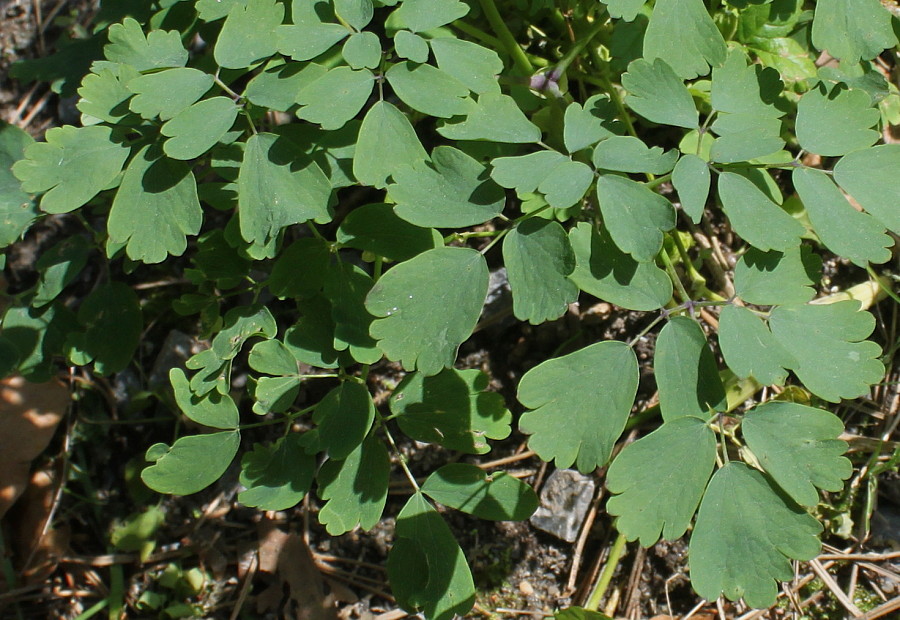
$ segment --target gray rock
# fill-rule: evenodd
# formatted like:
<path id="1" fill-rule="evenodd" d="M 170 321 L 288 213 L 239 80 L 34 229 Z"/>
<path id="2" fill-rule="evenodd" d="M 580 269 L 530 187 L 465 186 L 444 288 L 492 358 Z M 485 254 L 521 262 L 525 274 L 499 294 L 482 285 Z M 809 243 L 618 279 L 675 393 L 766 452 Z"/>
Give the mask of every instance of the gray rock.
<path id="1" fill-rule="evenodd" d="M 156 389 L 169 390 L 168 376 L 170 369 L 177 367 L 183 368 L 186 360 L 206 347 L 193 337 L 177 330 L 173 329 L 168 334 L 161 346 L 160 351 L 155 361 L 148 379 L 148 385 L 150 389 Z"/>
<path id="2" fill-rule="evenodd" d="M 547 479 L 540 494 L 541 505 L 530 519 L 531 524 L 535 527 L 568 542 L 575 542 L 594 496 L 596 485 L 593 479 L 575 470 L 567 469 L 557 469 Z"/>

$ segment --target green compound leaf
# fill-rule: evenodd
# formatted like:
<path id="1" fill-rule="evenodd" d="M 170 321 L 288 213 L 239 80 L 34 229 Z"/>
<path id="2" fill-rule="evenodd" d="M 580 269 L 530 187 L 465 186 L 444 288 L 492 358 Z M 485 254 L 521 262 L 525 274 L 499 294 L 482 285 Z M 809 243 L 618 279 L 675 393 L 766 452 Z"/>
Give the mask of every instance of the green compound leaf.
<path id="1" fill-rule="evenodd" d="M 284 17 L 284 5 L 273 0 L 248 0 L 245 5 L 236 5 L 232 7 L 227 16 L 214 48 L 214 57 L 219 66 L 230 69 L 243 69 L 276 53 L 279 47 L 277 37 L 272 36 L 281 25 Z"/>
<path id="2" fill-rule="evenodd" d="M 693 417 L 681 417 L 664 423 L 657 430 L 625 447 L 613 462 L 608 471 L 606 481 L 609 491 L 616 495 L 607 501 L 607 511 L 617 517 L 616 528 L 629 540 L 640 539 L 641 546 L 650 547 L 660 539 L 675 540 L 684 534 L 698 506 L 715 465 L 716 449 L 715 433 L 701 420 Z"/>
<path id="3" fill-rule="evenodd" d="M 198 396 L 191 391 L 189 382 L 185 375 L 184 371 L 179 368 L 172 368 L 169 373 L 169 378 L 173 389 L 175 400 L 179 408 L 187 417 L 195 422 L 212 428 L 228 430 L 237 429 L 239 422 L 239 413 L 237 407 L 231 397 L 214 391 L 204 396 Z"/>
<path id="4" fill-rule="evenodd" d="M 130 17 L 126 17 L 121 24 L 112 24 L 108 30 L 109 42 L 103 48 L 105 56 L 109 61 L 129 65 L 138 72 L 171 67 L 183 67 L 188 59 L 188 52 L 182 44 L 179 32 L 171 31 L 154 30 L 145 36 L 139 22 Z"/>
<path id="5" fill-rule="evenodd" d="M 327 70 L 323 66 L 313 63 L 285 62 L 282 58 L 270 60 L 264 70 L 251 79 L 246 88 L 244 94 L 250 102 L 256 105 L 284 112 L 295 104 L 298 93 L 311 83 L 325 74 Z"/>
<path id="6" fill-rule="evenodd" d="M 352 173 L 353 158 L 360 126 L 360 122 L 352 120 L 339 130 L 333 131 L 325 131 L 311 125 L 295 123 L 281 126 L 278 130 L 303 148 L 305 153 L 309 155 L 320 167 L 329 179 L 333 188 L 337 189 L 357 184 Z"/>
<path id="7" fill-rule="evenodd" d="M 866 210 L 892 231 L 900 233 L 900 213 L 895 205 L 900 204 L 900 186 L 892 180 L 892 174 L 900 168 L 900 145 L 888 144 L 850 153 L 837 162 L 834 168 L 834 180 Z"/>
<path id="8" fill-rule="evenodd" d="M 360 69 L 365 68 L 374 69 L 378 67 L 381 61 L 382 53 L 380 40 L 376 34 L 369 32 L 359 32 L 351 35 L 345 43 L 342 49 L 342 55 L 349 65 L 354 69 Z M 427 58 L 427 44 L 426 46 L 426 60 Z"/>
<path id="9" fill-rule="evenodd" d="M 798 362 L 791 368 L 808 389 L 825 400 L 838 403 L 841 398 L 855 398 L 866 393 L 871 385 L 880 381 L 884 373 L 884 365 L 877 359 L 882 351 L 876 343 L 864 340 L 874 330 L 875 320 L 870 313 L 859 311 L 860 303 L 854 299 L 823 305 L 796 305 L 776 307 L 771 313 L 769 327 L 776 339 Z"/>
<path id="10" fill-rule="evenodd" d="M 246 5 L 247 0 L 196 0 L 195 7 L 199 16 L 203 21 L 210 22 L 226 17 L 233 6 L 242 6 Z"/>
<path id="11" fill-rule="evenodd" d="M 643 7 L 647 0 L 608 0 L 603 3 L 607 5 L 610 16 L 614 18 L 620 18 L 627 22 L 632 22 Z"/>
<path id="12" fill-rule="evenodd" d="M 422 63 L 427 62 L 429 55 L 429 46 L 427 41 L 423 38 L 406 30 L 399 30 L 394 36 L 394 44 L 396 52 L 399 57 L 407 59 L 417 63 Z"/>
<path id="13" fill-rule="evenodd" d="M 141 478 L 148 487 L 160 493 L 179 495 L 189 495 L 200 491 L 219 479 L 231 463 L 240 445 L 240 434 L 237 430 L 200 435 L 192 435 L 179 438 L 171 447 L 160 442 L 147 449 L 146 460 L 155 463 L 141 471 Z"/>
<path id="14" fill-rule="evenodd" d="M 723 208 L 734 229 L 743 239 L 760 250 L 767 251 L 772 249 L 783 251 L 799 245 L 801 237 L 805 232 L 804 226 L 776 204 L 751 181 L 742 175 L 730 172 L 722 172 L 718 179 L 718 190 Z"/>
<path id="15" fill-rule="evenodd" d="M 380 189 L 386 187 L 387 178 L 403 165 L 410 166 L 420 162 L 426 161 L 428 157 L 407 117 L 391 103 L 380 101 L 374 104 L 366 114 L 361 125 L 353 163 L 353 174 L 360 183 Z"/>
<path id="16" fill-rule="evenodd" d="M 82 124 L 86 126 L 96 124 L 100 122 L 117 123 L 122 121 L 129 113 L 128 101 L 133 93 L 125 86 L 125 82 L 141 75 L 128 65 L 117 65 L 117 72 L 105 68 L 96 73 L 87 74 L 82 81 L 81 87 L 77 91 L 81 99 L 76 104 L 77 109 L 82 112 Z"/>
<path id="17" fill-rule="evenodd" d="M 374 283 L 373 279 L 361 268 L 351 263 L 343 262 L 328 268 L 324 293 L 331 304 L 331 316 L 334 322 L 334 332 L 333 347 L 339 351 L 347 351 L 359 363 L 369 364 L 377 362 L 382 356 L 382 351 L 378 346 L 376 340 L 369 334 L 374 317 L 366 310 L 365 301 Z"/>
<path id="18" fill-rule="evenodd" d="M 733 49 L 729 53 L 725 63 L 722 67 L 714 68 L 712 72 L 711 101 L 713 108 L 721 113 L 740 114 L 768 118 L 779 118 L 785 114 L 774 106 L 773 102 L 784 88 L 777 71 L 752 64 L 748 66 L 746 53 L 738 49 Z"/>
<path id="19" fill-rule="evenodd" d="M 295 24 L 278 26 L 275 31 L 278 51 L 298 61 L 304 61 L 312 59 L 322 54 L 353 32 L 338 23 L 323 23 L 319 13 L 327 14 L 332 12 L 329 0 L 313 0 L 312 2 L 292 3 L 292 17 Z"/>
<path id="20" fill-rule="evenodd" d="M 692 154 L 684 154 L 675 165 L 672 174 L 672 183 L 678 193 L 681 203 L 682 210 L 688 215 L 695 224 L 699 223 L 704 211 L 709 194 L 711 179 L 709 167 L 705 161 L 696 155 Z"/>
<path id="21" fill-rule="evenodd" d="M 633 405 L 639 378 L 637 359 L 632 349 L 622 342 L 605 340 L 570 354 L 543 362 L 523 375 L 518 388 L 518 400 L 530 410 L 523 414 L 520 421 L 520 431 L 530 435 L 529 446 L 545 461 L 555 460 L 556 467 L 566 468 L 574 463 L 581 472 L 588 473 L 607 462 L 616 441 L 620 435 Z"/>
<path id="22" fill-rule="evenodd" d="M 299 153 L 300 149 L 290 140 L 268 133 L 259 133 L 250 137 L 247 141 L 238 178 L 240 228 L 242 237 L 250 243 L 268 243 L 286 226 L 312 220 L 322 224 L 331 220 L 328 207 L 332 189 L 329 181 L 317 164 Z"/>
<path id="23" fill-rule="evenodd" d="M 486 374 L 475 369 L 460 370 L 448 368 L 433 376 L 426 376 L 421 372 L 407 374 L 394 391 L 390 399 L 390 410 L 396 417 L 402 431 L 408 436 L 418 441 L 438 444 L 448 449 L 474 454 L 484 454 L 491 451 L 486 439 L 502 440 L 509 436 L 512 414 L 507 410 L 502 396 L 495 392 L 488 392 L 489 378 Z"/>
<path id="24" fill-rule="evenodd" d="M 879 139 L 880 133 L 870 128 L 877 123 L 880 117 L 879 111 L 871 106 L 869 95 L 860 90 L 849 90 L 841 85 L 835 86 L 829 93 L 822 83 L 802 96 L 797 108 L 796 127 L 796 135 L 801 147 L 813 153 L 825 156 L 838 156 L 871 146 Z M 822 127 L 828 127 L 829 131 L 823 131 Z"/>
<path id="25" fill-rule="evenodd" d="M 126 251 L 130 258 L 148 263 L 161 263 L 169 254 L 177 256 L 182 254 L 187 246 L 186 235 L 197 235 L 202 223 L 202 210 L 198 199 L 196 181 L 188 164 L 164 157 L 158 146 L 148 145 L 139 151 L 129 163 L 113 203 L 107 224 L 110 239 L 117 244 L 127 243 Z"/>
<path id="26" fill-rule="evenodd" d="M 338 130 L 356 116 L 368 100 L 375 83 L 375 78 L 371 71 L 366 69 L 355 71 L 347 67 L 338 67 L 329 71 L 303 88 L 297 96 L 296 100 L 302 107 L 297 112 L 297 117 L 320 125 L 325 130 Z"/>
<path id="27" fill-rule="evenodd" d="M 370 430 L 375 416 L 375 407 L 368 390 L 364 384 L 346 381 L 328 393 L 316 407 L 313 418 L 317 426 L 316 434 L 318 439 L 317 448 L 326 451 L 329 457 L 339 460 L 346 458 L 358 447 Z"/>
<path id="28" fill-rule="evenodd" d="M 145 119 L 159 118 L 165 122 L 198 100 L 211 88 L 214 82 L 213 76 L 194 68 L 175 68 L 140 76 L 128 81 L 126 86 L 135 96 L 130 100 L 129 109 Z"/>
<path id="29" fill-rule="evenodd" d="M 767 156 L 777 152 L 784 147 L 784 140 L 780 137 L 781 121 L 777 118 L 741 113 L 720 113 L 710 128 L 718 137 L 714 142 L 710 150 L 710 157 L 715 161 L 723 163 L 734 163 Z"/>
<path id="30" fill-rule="evenodd" d="M 497 77 L 503 69 L 503 63 L 496 52 L 471 42 L 449 37 L 433 38 L 429 42 L 439 68 L 463 83 L 473 92 L 478 94 L 499 93 L 500 89 Z M 410 39 L 400 31 L 395 37 L 395 45 L 400 46 L 401 39 Z M 409 59 L 416 61 L 416 57 Z"/>
<path id="31" fill-rule="evenodd" d="M 96 289 L 85 298 L 78 310 L 78 319 L 83 331 L 69 334 L 64 347 L 68 358 L 76 365 L 85 365 L 93 361 L 95 371 L 101 375 L 108 375 L 121 371 L 129 364 L 138 346 L 143 324 L 140 302 L 135 292 L 125 283 L 112 281 Z"/>
<path id="32" fill-rule="evenodd" d="M 259 415 L 265 415 L 269 413 L 282 413 L 292 406 L 299 392 L 301 380 L 295 376 L 278 376 L 276 377 L 261 377 L 257 379 L 255 387 L 252 392 L 255 401 L 252 408 L 253 412 Z"/>
<path id="33" fill-rule="evenodd" d="M 488 290 L 489 274 L 484 257 L 473 249 L 445 247 L 426 251 L 388 271 L 374 286 L 366 299 L 366 309 L 378 318 L 371 325 L 370 332 L 389 359 L 401 362 L 406 371 L 416 369 L 427 375 L 434 375 L 453 364 L 459 345 L 470 336 L 478 320 Z M 453 313 L 447 314 L 446 308 L 454 308 Z"/>
<path id="34" fill-rule="evenodd" d="M 238 354 L 246 340 L 254 336 L 259 336 L 270 339 L 275 337 L 277 330 L 277 325 L 273 316 L 267 307 L 259 305 L 239 306 L 228 311 L 223 320 L 223 327 L 213 340 L 211 350 L 216 357 L 222 360 L 231 360 Z M 194 386 L 192 380 L 192 389 L 197 392 Z"/>
<path id="35" fill-rule="evenodd" d="M 663 418 L 666 422 L 685 416 L 707 417 L 710 411 L 724 411 L 727 404 L 723 385 L 719 375 L 714 356 L 707 343 L 707 337 L 697 322 L 685 316 L 673 316 L 659 333 L 656 345 L 654 368 Z"/>
<path id="36" fill-rule="evenodd" d="M 423 252 L 443 245 L 443 239 L 435 229 L 416 226 L 397 216 L 392 205 L 381 203 L 365 205 L 354 210 L 341 222 L 336 234 L 336 239 L 341 245 L 367 251 L 390 260 L 403 261 Z"/>
<path id="37" fill-rule="evenodd" d="M 833 252 L 864 268 L 868 262 L 877 264 L 886 262 L 892 257 L 890 248 L 895 242 L 885 232 L 883 225 L 877 220 L 866 213 L 856 210 L 847 200 L 841 191 L 825 173 L 811 168 L 795 168 L 792 174 L 792 181 L 805 207 L 814 230 L 823 243 Z"/>
<path id="38" fill-rule="evenodd" d="M 621 125 L 617 120 L 614 106 L 606 95 L 596 95 L 591 97 L 585 102 L 583 107 L 575 102 L 568 105 L 564 114 L 564 127 L 563 138 L 565 146 L 569 153 L 573 153 L 590 146 L 600 141 L 614 136 L 621 132 Z"/>
<path id="39" fill-rule="evenodd" d="M 441 467 L 429 476 L 421 487 L 421 492 L 437 502 L 483 519 L 498 521 L 521 521 L 529 518 L 538 507 L 539 501 L 534 491 L 529 485 L 502 471 L 490 474 L 475 465 L 459 463 L 452 463 Z"/>
<path id="40" fill-rule="evenodd" d="M 500 186 L 515 189 L 517 193 L 522 194 L 535 192 L 540 184 L 550 176 L 550 172 L 558 165 L 569 160 L 563 155 L 555 151 L 544 150 L 520 156 L 495 158 L 491 163 L 492 167 L 491 176 Z"/>
<path id="41" fill-rule="evenodd" d="M 718 340 L 725 362 L 738 378 L 754 377 L 763 385 L 782 385 L 787 376 L 786 369 L 795 364 L 795 360 L 778 342 L 760 318 L 746 308 L 737 306 L 726 306 L 721 311 L 719 321 Z"/>
<path id="42" fill-rule="evenodd" d="M 678 76 L 688 79 L 707 74 L 711 66 L 721 65 L 725 61 L 727 49 L 724 39 L 709 14 L 703 0 L 657 0 L 648 26 L 644 35 L 643 56 L 649 63 L 658 58 L 664 58 Z"/>
<path id="43" fill-rule="evenodd" d="M 662 247 L 663 233 L 675 227 L 675 212 L 670 202 L 643 184 L 616 175 L 601 175 L 597 181 L 597 196 L 604 223 L 617 247 L 629 254 L 638 262 L 652 261 Z"/>
<path id="44" fill-rule="evenodd" d="M 374 8 L 372 0 L 334 0 L 334 9 L 336 14 L 354 28 L 361 31 L 371 21 L 374 14 Z"/>
<path id="45" fill-rule="evenodd" d="M 390 457 L 383 443 L 370 435 L 342 461 L 330 459 L 320 468 L 317 478 L 319 498 L 326 502 L 317 515 L 319 520 L 331 536 L 338 536 L 353 530 L 358 526 L 365 530 L 370 530 L 380 521 L 387 497 L 390 469 Z"/>
<path id="46" fill-rule="evenodd" d="M 483 223 L 498 215 L 505 205 L 505 192 L 491 180 L 485 167 L 467 154 L 450 146 L 437 146 L 432 153 L 431 161 L 402 166 L 392 173 L 396 182 L 388 187 L 388 196 L 397 203 L 395 211 L 398 216 L 415 225 L 423 227 L 465 227 Z"/>
<path id="47" fill-rule="evenodd" d="M 40 276 L 31 301 L 31 306 L 38 308 L 51 302 L 70 284 L 78 277 L 87 262 L 88 256 L 93 248 L 89 241 L 85 237 L 76 235 L 68 238 L 53 246 L 38 258 L 35 264 Z"/>
<path id="48" fill-rule="evenodd" d="M 339 353 L 334 346 L 335 325 L 331 315 L 331 304 L 323 296 L 317 296 L 297 303 L 301 316 L 297 323 L 286 331 L 284 338 L 284 343 L 298 361 L 321 368 L 338 368 Z"/>
<path id="49" fill-rule="evenodd" d="M 884 50 L 898 44 L 891 22 L 891 14 L 875 0 L 820 0 L 816 5 L 812 28 L 812 43 L 818 50 L 825 50 L 848 66 L 854 65 L 861 59 L 866 60 L 874 58 Z"/>
<path id="50" fill-rule="evenodd" d="M 238 493 L 238 500 L 246 506 L 255 507 L 261 510 L 286 510 L 298 504 L 310 489 L 316 467 L 315 457 L 304 452 L 304 436 L 298 433 L 292 433 L 267 446 L 256 444 L 251 452 L 245 454 L 241 460 L 241 470 L 239 482 L 246 488 Z"/>
<path id="51" fill-rule="evenodd" d="M 299 371 L 297 362 L 290 350 L 278 340 L 263 340 L 253 346 L 248 357 L 248 363 L 250 367 L 259 372 L 271 375 L 296 375 Z"/>
<path id="52" fill-rule="evenodd" d="M 565 231 L 558 222 L 536 218 L 522 222 L 513 228 L 503 240 L 503 255 L 513 299 L 514 316 L 521 320 L 526 320 L 535 325 L 558 318 L 566 312 L 568 305 L 578 298 L 578 287 L 567 278 L 575 267 L 575 256 Z"/>
<path id="53" fill-rule="evenodd" d="M 129 149 L 114 141 L 110 127 L 98 126 L 80 127 L 64 126 L 50 129 L 46 133 L 46 142 L 30 143 L 24 150 L 25 159 L 18 160 L 12 167 L 12 172 L 22 183 L 22 190 L 31 193 L 48 192 L 41 198 L 40 207 L 44 212 L 55 214 L 69 212 L 82 206 L 111 184 L 119 173 L 129 154 Z"/>
<path id="54" fill-rule="evenodd" d="M 763 474 L 740 463 L 732 461 L 714 474 L 702 501 L 690 543 L 689 558 L 692 586 L 699 595 L 713 601 L 723 593 L 730 601 L 742 598 L 749 607 L 764 608 L 774 604 L 777 592 L 777 580 L 787 581 L 794 577 L 790 559 L 805 561 L 814 558 L 821 548 L 818 535 L 822 528 L 818 521 L 780 492 Z"/>
<path id="55" fill-rule="evenodd" d="M 843 481 L 851 476 L 853 468 L 849 460 L 842 456 L 847 450 L 849 444 L 837 438 L 844 431 L 844 424 L 838 417 L 827 411 L 794 403 L 771 401 L 756 407 L 744 417 L 741 427 L 745 440 L 760 464 L 787 494 L 800 505 L 814 507 L 820 499 L 816 488 L 836 492 L 843 488 Z"/>
<path id="56" fill-rule="evenodd" d="M 820 257 L 812 252 L 807 245 L 788 249 L 784 253 L 776 251 L 763 252 L 751 247 L 741 258 L 734 268 L 734 284 L 737 295 L 746 302 L 759 305 L 774 305 L 804 303 L 812 299 L 815 295 L 814 285 L 819 281 L 822 263 Z"/>
<path id="57" fill-rule="evenodd" d="M 418 64 L 407 61 L 393 65 L 386 73 L 385 76 L 399 98 L 413 109 L 428 115 L 443 118 L 466 114 L 472 106 L 471 101 L 466 99 L 469 91 L 465 84 L 440 69 L 427 64 Z"/>
<path id="58" fill-rule="evenodd" d="M 598 230 L 586 222 L 581 222 L 569 231 L 569 240 L 575 255 L 576 267 L 569 277 L 582 291 L 626 309 L 645 311 L 655 310 L 665 305 L 672 296 L 673 288 L 672 282 L 668 275 L 652 261 L 639 263 L 616 247 L 605 228 Z"/>
<path id="59" fill-rule="evenodd" d="M 437 128 L 438 133 L 449 139 L 460 140 L 485 140 L 504 143 L 535 143 L 541 139 L 541 130 L 528 119 L 510 96 L 491 92 L 480 96 L 477 103 L 469 103 L 466 119 L 453 123 L 445 122 Z"/>
<path id="60" fill-rule="evenodd" d="M 469 11 L 469 7 L 459 0 L 405 0 L 397 10 L 392 15 L 413 32 L 424 32 L 450 23 L 466 15 Z"/>
<path id="61" fill-rule="evenodd" d="M 421 493 L 417 492 L 408 501 L 397 517 L 394 545 L 389 554 L 387 563 L 388 575 L 394 595 L 399 605 L 410 612 L 421 610 L 427 618 L 434 620 L 450 620 L 456 615 L 464 615 L 470 611 L 475 601 L 476 592 L 472 576 L 463 553 L 443 519 Z"/>
<path id="62" fill-rule="evenodd" d="M 551 169 L 549 173 L 539 184 L 538 190 L 543 193 L 548 204 L 553 207 L 562 209 L 572 206 L 580 202 L 594 181 L 594 173 L 588 165 L 581 162 L 564 159 Z"/>
<path id="63" fill-rule="evenodd" d="M 0 249 L 16 241 L 30 226 L 37 216 L 35 206 L 29 194 L 22 190 L 20 181 L 13 174 L 12 165 L 25 157 L 25 149 L 34 142 L 30 135 L 16 126 L 0 123 Z"/>
<path id="64" fill-rule="evenodd" d="M 595 167 L 600 169 L 633 173 L 641 173 L 664 174 L 672 170 L 678 158 L 678 151 L 672 150 L 665 153 L 661 147 L 648 147 L 640 139 L 629 136 L 613 136 L 600 142 L 594 149 L 592 160 Z"/>
<path id="65" fill-rule="evenodd" d="M 58 370 L 54 357 L 61 351 L 67 334 L 77 328 L 76 318 L 73 313 L 57 302 L 38 309 L 25 306 L 11 306 L 2 317 L 2 340 L 13 347 L 19 358 L 17 368 L 24 378 L 33 382 L 41 382 L 48 381 L 57 376 Z"/>
<path id="66" fill-rule="evenodd" d="M 228 394 L 230 387 L 230 380 L 231 364 L 230 360 L 224 360 L 217 356 L 213 350 L 208 349 L 195 354 L 185 362 L 187 368 L 198 371 L 191 377 L 190 384 L 191 390 L 198 396 L 202 396 L 216 390 L 223 395 Z"/>
<path id="67" fill-rule="evenodd" d="M 213 97 L 198 102 L 183 110 L 162 126 L 161 133 L 169 138 L 163 145 L 163 150 L 170 158 L 181 160 L 190 160 L 201 156 L 214 146 L 231 128 L 238 114 L 238 109 L 232 100 L 226 97 Z"/>
<path id="68" fill-rule="evenodd" d="M 282 250 L 276 260 L 272 269 L 268 283 L 269 288 L 274 295 L 280 298 L 309 296 L 321 290 L 325 281 L 327 269 L 330 262 L 330 249 L 325 241 L 314 238 L 302 238 Z"/>
<path id="69" fill-rule="evenodd" d="M 628 65 L 628 72 L 622 75 L 621 84 L 629 94 L 625 98 L 625 103 L 636 113 L 653 122 L 692 129 L 698 128 L 699 116 L 690 93 L 687 88 L 669 64 L 661 58 L 657 58 L 651 63 L 643 59 L 636 60 Z"/>

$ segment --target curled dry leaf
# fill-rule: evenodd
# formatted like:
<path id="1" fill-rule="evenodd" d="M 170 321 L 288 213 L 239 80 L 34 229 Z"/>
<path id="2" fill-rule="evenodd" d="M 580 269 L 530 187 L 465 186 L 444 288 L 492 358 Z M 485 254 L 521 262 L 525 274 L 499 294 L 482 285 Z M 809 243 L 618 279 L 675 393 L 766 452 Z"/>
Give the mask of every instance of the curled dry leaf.
<path id="1" fill-rule="evenodd" d="M 262 520 L 259 525 L 259 571 L 277 576 L 278 581 L 260 595 L 257 600 L 257 612 L 283 610 L 282 617 L 301 620 L 338 620 L 333 596 L 326 595 L 323 577 L 316 566 L 309 548 L 300 536 L 280 530 L 271 521 Z M 287 600 L 283 600 L 287 591 Z M 282 583 L 288 587 L 283 589 Z"/>
<path id="2" fill-rule="evenodd" d="M 28 482 L 31 463 L 47 446 L 68 405 L 70 398 L 69 392 L 62 384 L 55 382 L 39 384 L 30 383 L 18 375 L 0 380 L 0 464 L 0 519 L 5 514 L 24 490 Z"/>
<path id="3" fill-rule="evenodd" d="M 4 525 L 13 557 L 13 561 L 20 578 L 20 584 L 31 584 L 43 582 L 55 569 L 59 558 L 63 557 L 68 551 L 69 532 L 67 528 L 53 529 L 49 527 L 60 477 L 61 466 L 40 469 L 30 476 L 26 488 L 4 519 Z"/>

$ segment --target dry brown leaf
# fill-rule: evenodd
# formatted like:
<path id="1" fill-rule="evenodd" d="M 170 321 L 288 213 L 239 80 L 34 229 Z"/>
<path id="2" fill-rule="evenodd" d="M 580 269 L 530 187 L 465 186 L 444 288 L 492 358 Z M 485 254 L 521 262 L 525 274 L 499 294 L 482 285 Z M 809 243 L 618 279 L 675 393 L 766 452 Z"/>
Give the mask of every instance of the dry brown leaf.
<path id="1" fill-rule="evenodd" d="M 67 555 L 69 534 L 67 530 L 50 529 L 48 522 L 51 518 L 57 495 L 57 482 L 60 474 L 49 469 L 43 469 L 35 472 L 31 477 L 26 489 L 4 519 L 5 528 L 8 533 L 14 561 L 23 584 L 40 583 L 54 571 L 60 558 Z"/>
<path id="2" fill-rule="evenodd" d="M 298 620 L 338 620 L 333 597 L 325 594 L 325 585 L 321 574 L 315 564 L 311 552 L 301 537 L 278 529 L 271 521 L 264 519 L 259 523 L 259 571 L 277 575 L 280 582 L 262 593 L 257 600 L 258 612 L 277 610 L 284 604 L 283 617 Z M 287 601 L 284 600 L 282 584 L 287 586 Z"/>
<path id="3" fill-rule="evenodd" d="M 20 376 L 16 375 L 0 380 L 0 517 L 1 519 L 27 486 L 32 461 L 43 452 L 53 435 L 70 401 L 69 391 L 57 381 L 38 384 L 30 383 Z"/>

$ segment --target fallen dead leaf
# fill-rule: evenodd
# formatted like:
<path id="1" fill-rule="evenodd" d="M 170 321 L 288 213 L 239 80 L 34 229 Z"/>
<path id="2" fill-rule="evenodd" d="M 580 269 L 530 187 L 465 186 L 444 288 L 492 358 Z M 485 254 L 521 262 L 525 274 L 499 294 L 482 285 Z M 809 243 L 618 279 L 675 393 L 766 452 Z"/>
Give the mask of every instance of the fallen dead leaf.
<path id="1" fill-rule="evenodd" d="M 4 519 L 4 525 L 7 532 L 15 564 L 20 577 L 20 585 L 41 582 L 55 570 L 59 559 L 67 555 L 69 534 L 68 530 L 50 528 L 48 522 L 51 518 L 57 494 L 57 483 L 60 472 L 47 469 L 43 469 L 35 472 L 31 477 L 26 489 Z"/>
<path id="2" fill-rule="evenodd" d="M 325 594 L 324 579 L 316 566 L 310 550 L 301 537 L 278 529 L 271 521 L 264 519 L 259 524 L 259 571 L 275 575 L 278 581 L 257 597 L 257 611 L 261 613 L 269 611 L 281 611 L 280 617 L 298 620 L 338 620 L 333 596 Z"/>
<path id="3" fill-rule="evenodd" d="M 38 384 L 28 382 L 21 376 L 16 375 L 0 380 L 0 519 L 23 492 L 28 482 L 32 461 L 43 452 L 53 435 L 70 401 L 70 396 L 66 387 L 56 381 Z"/>

